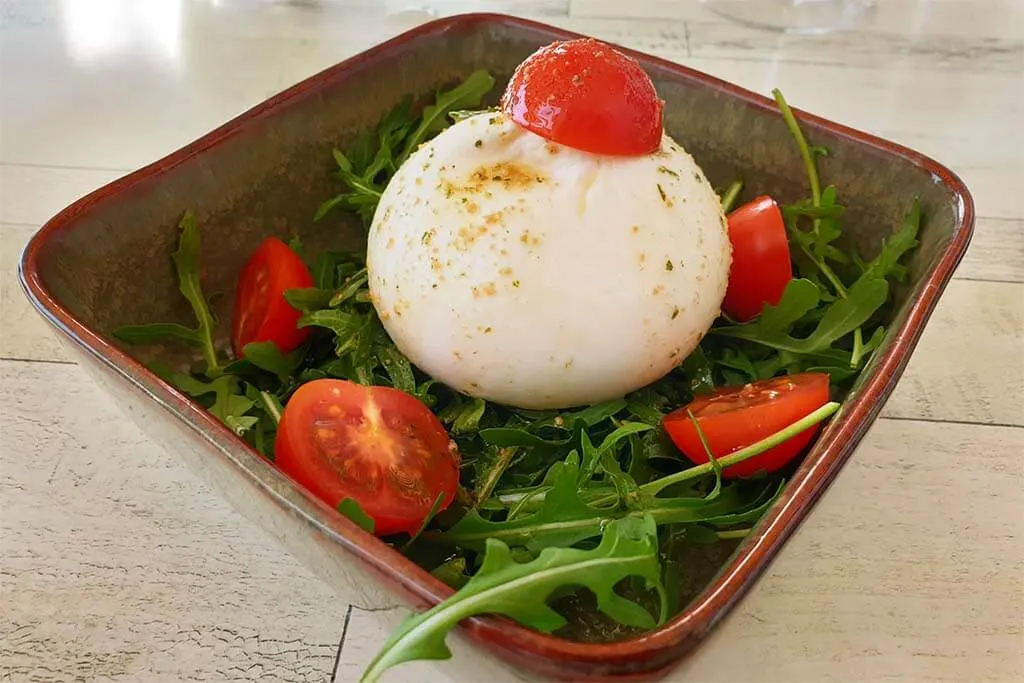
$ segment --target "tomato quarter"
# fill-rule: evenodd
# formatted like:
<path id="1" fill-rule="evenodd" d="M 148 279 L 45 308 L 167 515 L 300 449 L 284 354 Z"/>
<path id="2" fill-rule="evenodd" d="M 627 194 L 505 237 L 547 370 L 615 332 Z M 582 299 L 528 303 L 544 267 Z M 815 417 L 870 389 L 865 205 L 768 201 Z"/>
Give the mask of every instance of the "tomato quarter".
<path id="1" fill-rule="evenodd" d="M 298 328 L 297 323 L 301 314 L 286 301 L 283 294 L 287 289 L 313 287 L 313 279 L 307 267 L 296 253 L 277 237 L 270 237 L 262 242 L 242 270 L 236 294 L 232 325 L 232 341 L 236 357 L 241 358 L 244 346 L 252 342 L 273 341 L 282 352 L 289 352 L 302 344 L 311 332 L 308 328 Z"/>
<path id="2" fill-rule="evenodd" d="M 691 461 L 700 465 L 709 461 L 692 420 L 687 413 L 687 408 L 696 418 L 714 456 L 719 459 L 782 430 L 827 403 L 829 399 L 829 376 L 824 373 L 802 373 L 760 381 L 748 385 L 719 388 L 664 417 L 664 427 L 675 444 Z M 723 477 L 748 477 L 760 471 L 774 472 L 782 468 L 805 448 L 817 432 L 820 425 L 815 425 L 763 453 L 723 470 Z"/>
<path id="3" fill-rule="evenodd" d="M 759 315 L 765 304 L 777 305 L 787 284 L 792 278 L 792 266 L 786 230 L 782 215 L 777 204 L 771 197 L 761 196 L 730 213 L 728 217 L 729 236 L 732 247 L 732 261 L 727 291 L 722 306 L 724 312 L 737 321 L 746 322 Z"/>
<path id="4" fill-rule="evenodd" d="M 293 395 L 285 407 L 275 441 L 275 462 L 278 467 L 326 503 L 334 507 L 347 498 L 353 498 L 374 521 L 376 535 L 383 536 L 403 532 L 414 533 L 419 529 L 440 494 L 444 494 L 438 510 L 444 510 L 453 500 L 458 483 L 460 460 L 457 449 L 439 420 L 424 404 L 411 395 L 389 387 L 365 386 L 342 380 L 320 379 L 303 384 Z"/>
<path id="5" fill-rule="evenodd" d="M 662 116 L 663 105 L 650 78 L 637 62 L 604 43 L 589 38 L 554 43 L 539 49 L 517 67 L 502 98 L 502 111 L 520 125 L 546 139 L 590 153 L 612 155 L 643 155 L 659 150 L 663 131 Z"/>

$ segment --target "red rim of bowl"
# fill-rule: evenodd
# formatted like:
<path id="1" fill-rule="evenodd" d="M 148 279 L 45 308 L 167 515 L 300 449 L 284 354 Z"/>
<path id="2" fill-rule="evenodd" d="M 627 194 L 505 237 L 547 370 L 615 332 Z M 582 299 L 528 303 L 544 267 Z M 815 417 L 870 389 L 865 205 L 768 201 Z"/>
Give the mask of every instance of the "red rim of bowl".
<path id="1" fill-rule="evenodd" d="M 817 501 L 873 422 L 905 366 L 940 295 L 963 256 L 973 232 L 974 205 L 966 186 L 952 171 L 932 159 L 903 146 L 793 108 L 802 127 L 827 131 L 908 161 L 948 187 L 957 201 L 957 222 L 949 244 L 915 292 L 906 318 L 872 373 L 826 426 L 778 499 L 709 584 L 682 612 L 654 631 L 627 640 L 603 644 L 574 642 L 528 629 L 500 616 L 475 617 L 461 623 L 465 632 L 502 658 L 542 657 L 529 665 L 536 671 L 559 678 L 587 675 L 592 680 L 624 680 L 655 677 L 673 667 L 744 595 Z M 39 260 L 48 240 L 69 226 L 92 206 L 144 180 L 152 179 L 240 132 L 250 122 L 270 115 L 279 107 L 380 58 L 416 38 L 474 24 L 494 24 L 544 32 L 559 40 L 583 35 L 537 22 L 501 14 L 475 13 L 443 18 L 423 24 L 324 70 L 275 95 L 183 147 L 82 197 L 47 221 L 26 245 L 19 266 L 19 277 L 26 294 L 39 313 L 77 345 L 112 368 L 207 439 L 281 506 L 303 517 L 306 522 L 356 556 L 418 608 L 436 604 L 454 593 L 451 588 L 311 495 L 267 463 L 266 468 L 305 494 L 308 505 L 299 506 L 270 487 L 251 469 L 251 456 L 266 463 L 254 450 L 202 408 L 78 319 L 53 297 L 42 282 Z M 648 65 L 663 69 L 731 96 L 750 106 L 780 115 L 773 100 L 702 72 L 617 45 L 616 48 Z"/>

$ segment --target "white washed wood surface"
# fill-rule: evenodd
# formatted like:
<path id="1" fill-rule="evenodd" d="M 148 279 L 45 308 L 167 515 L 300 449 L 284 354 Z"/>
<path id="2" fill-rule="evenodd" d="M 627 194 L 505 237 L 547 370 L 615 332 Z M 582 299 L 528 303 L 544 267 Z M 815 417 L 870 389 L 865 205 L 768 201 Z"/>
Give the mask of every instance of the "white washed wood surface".
<path id="1" fill-rule="evenodd" d="M 42 222 L 75 198 L 176 148 L 283 88 L 408 26 L 414 17 L 386 18 L 374 0 L 148 0 L 0 0 L 0 541 L 0 681 L 166 681 L 183 680 L 354 681 L 404 610 L 355 611 L 128 423 L 72 363 L 24 301 L 16 282 L 16 262 L 25 241 Z M 908 144 L 950 165 L 972 188 L 980 215 L 974 240 L 885 412 L 816 510 L 757 586 L 692 659 L 670 677 L 679 681 L 1018 681 L 1024 678 L 1024 201 L 1024 6 L 1019 0 L 881 0 L 869 24 L 856 33 L 802 39 L 744 29 L 720 19 L 692 0 L 538 0 L 483 3 L 439 0 L 446 10 L 507 9 L 658 54 L 762 92 L 781 86 L 794 105 Z M 483 673 L 458 656 L 452 662 L 415 664 L 393 671 L 387 680 L 478 681 Z"/>

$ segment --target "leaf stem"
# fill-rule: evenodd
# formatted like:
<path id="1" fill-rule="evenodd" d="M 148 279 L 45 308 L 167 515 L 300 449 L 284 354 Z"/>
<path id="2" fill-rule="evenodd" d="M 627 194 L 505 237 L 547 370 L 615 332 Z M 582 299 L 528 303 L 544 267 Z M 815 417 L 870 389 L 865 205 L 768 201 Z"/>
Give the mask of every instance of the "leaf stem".
<path id="1" fill-rule="evenodd" d="M 817 209 L 821 204 L 821 194 L 820 183 L 813 152 L 810 148 L 796 118 L 780 90 L 776 88 L 772 92 L 786 125 L 796 142 L 809 180 L 812 201 L 812 205 Z M 834 272 L 827 264 L 824 259 L 817 260 L 810 254 L 808 249 L 804 246 L 803 251 L 812 259 L 836 290 L 837 294 L 843 298 L 847 298 L 846 289 Z M 863 334 L 861 329 L 857 328 L 854 332 L 854 353 L 852 357 L 851 366 L 855 368 L 860 355 L 858 351 L 863 347 Z M 821 219 L 815 218 L 813 224 L 814 231 L 817 235 Z"/>
<path id="2" fill-rule="evenodd" d="M 751 528 L 742 528 L 744 529 L 739 529 L 723 531 L 716 531 L 716 534 L 720 540 L 739 539 L 744 538 L 751 530 Z"/>
<path id="3" fill-rule="evenodd" d="M 780 90 L 776 88 L 772 92 L 787 127 L 795 139 L 809 180 L 813 207 L 820 207 L 821 197 L 820 183 L 813 154 L 793 113 Z M 817 226 L 817 218 L 814 222 Z"/>
<path id="4" fill-rule="evenodd" d="M 275 427 L 279 425 L 281 418 L 281 405 L 277 399 L 273 395 L 266 391 L 260 391 L 260 398 L 265 410 L 273 422 Z"/>
<path id="5" fill-rule="evenodd" d="M 474 501 L 478 504 L 488 499 L 491 495 L 498 482 L 510 464 L 513 457 L 519 449 L 515 447 L 503 447 L 498 448 L 495 459 L 491 467 L 487 472 L 481 484 L 473 495 Z"/>
<path id="6" fill-rule="evenodd" d="M 743 182 L 741 178 L 736 178 L 728 187 L 722 196 L 721 201 L 722 209 L 724 213 L 728 213 L 734 205 L 743 187 Z"/>
<path id="7" fill-rule="evenodd" d="M 829 402 L 783 429 L 765 438 L 717 460 L 717 465 L 723 469 L 752 458 L 780 444 L 799 433 L 823 421 L 835 413 L 841 405 L 836 402 Z M 649 496 L 655 496 L 664 489 L 675 484 L 701 477 L 714 471 L 713 460 L 709 462 L 691 467 L 674 474 L 654 480 L 638 487 L 640 492 Z M 528 491 L 522 491 L 499 493 L 497 497 L 501 503 L 507 506 L 517 504 L 525 498 L 529 498 L 537 502 L 543 501 L 550 487 L 543 487 Z M 615 501 L 618 494 L 607 490 L 591 489 L 591 493 L 599 494 L 585 500 L 588 504 L 595 507 Z"/>
<path id="8" fill-rule="evenodd" d="M 816 410 L 785 428 L 753 444 L 738 450 L 727 456 L 718 459 L 717 463 L 723 470 L 760 454 L 786 441 L 792 437 L 821 422 L 836 412 L 841 405 L 836 402 L 829 402 Z M 667 476 L 640 486 L 640 491 L 653 496 L 670 486 L 708 474 L 714 470 L 714 466 L 710 461 Z"/>

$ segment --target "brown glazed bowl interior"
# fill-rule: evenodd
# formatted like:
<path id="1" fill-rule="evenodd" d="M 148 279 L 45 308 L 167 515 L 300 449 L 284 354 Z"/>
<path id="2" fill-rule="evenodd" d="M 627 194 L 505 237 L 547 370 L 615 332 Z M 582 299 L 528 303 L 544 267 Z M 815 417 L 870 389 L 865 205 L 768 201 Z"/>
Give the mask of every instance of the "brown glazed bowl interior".
<path id="1" fill-rule="evenodd" d="M 483 67 L 498 78 L 492 103 L 517 64 L 540 45 L 575 34 L 503 15 L 458 15 L 426 24 L 301 82 L 176 152 L 81 199 L 50 220 L 27 246 L 21 264 L 22 283 L 31 301 L 134 419 L 355 604 L 368 607 L 397 597 L 420 609 L 450 596 L 450 588 L 295 485 L 217 421 L 142 365 L 154 358 L 181 364 L 189 360 L 177 346 L 124 349 L 112 342 L 111 330 L 123 324 L 172 320 L 191 325 L 189 309 L 178 292 L 170 260 L 183 212 L 192 210 L 201 226 L 204 286 L 220 322 L 219 337 L 224 342 L 234 283 L 243 261 L 264 236 L 299 233 L 308 251 L 360 244 L 360 224 L 339 214 L 315 224 L 310 220 L 320 202 L 336 193 L 330 148 L 344 148 L 357 132 L 372 128 L 384 112 L 410 94 L 423 98 Z M 610 644 L 581 643 L 541 634 L 496 617 L 473 618 L 462 625 L 463 635 L 521 669 L 566 680 L 638 680 L 660 676 L 692 649 L 743 595 L 807 514 L 862 438 L 897 381 L 940 294 L 968 245 L 973 225 L 973 203 L 964 185 L 950 170 L 906 148 L 798 111 L 797 115 L 811 142 L 830 149 L 819 165 L 824 183 L 835 184 L 848 209 L 844 219 L 850 246 L 869 257 L 898 225 L 915 195 L 921 200 L 924 222 L 907 283 L 897 291 L 884 344 L 773 505 L 696 598 L 672 621 L 645 636 Z M 807 195 L 804 171 L 792 140 L 772 100 L 678 65 L 627 50 L 648 70 L 665 102 L 666 130 L 693 155 L 716 187 L 742 174 L 750 190 L 788 201 Z"/>

